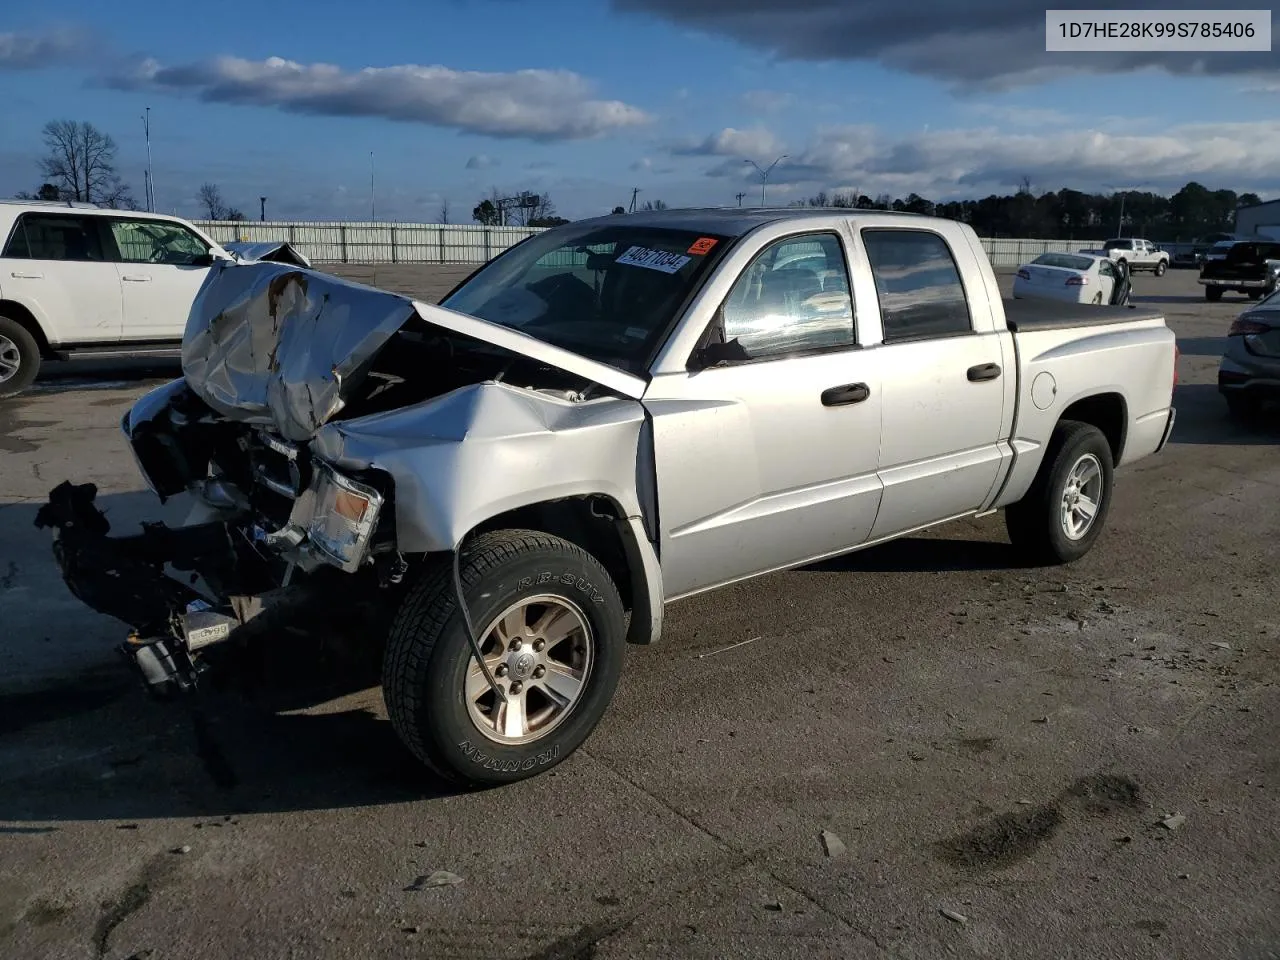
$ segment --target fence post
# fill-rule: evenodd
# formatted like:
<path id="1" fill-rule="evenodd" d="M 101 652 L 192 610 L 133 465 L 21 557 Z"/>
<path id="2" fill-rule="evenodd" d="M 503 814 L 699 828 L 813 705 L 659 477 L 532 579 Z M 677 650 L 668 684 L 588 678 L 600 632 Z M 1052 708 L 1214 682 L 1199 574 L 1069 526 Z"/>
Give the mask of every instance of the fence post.
<path id="1" fill-rule="evenodd" d="M 446 228 L 442 226 L 438 228 L 438 262 L 442 264 L 446 262 Z"/>
<path id="2" fill-rule="evenodd" d="M 340 237 L 340 250 L 341 262 L 345 263 L 348 262 L 347 255 L 347 233 L 345 225 L 339 225 Z"/>
<path id="3" fill-rule="evenodd" d="M 394 223 L 390 225 L 391 249 L 391 258 L 393 264 L 397 263 L 396 230 L 395 224 Z"/>
<path id="4" fill-rule="evenodd" d="M 486 226 L 484 229 L 484 244 L 485 252 L 484 259 L 486 263 L 492 256 L 491 251 L 491 232 L 490 228 Z"/>

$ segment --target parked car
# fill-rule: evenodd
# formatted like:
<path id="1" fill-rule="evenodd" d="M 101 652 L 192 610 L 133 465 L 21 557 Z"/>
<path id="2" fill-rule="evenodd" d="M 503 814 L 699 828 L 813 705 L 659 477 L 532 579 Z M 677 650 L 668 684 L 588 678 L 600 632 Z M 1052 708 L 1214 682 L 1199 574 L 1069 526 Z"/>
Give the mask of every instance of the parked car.
<path id="1" fill-rule="evenodd" d="M 1116 264 L 1104 256 L 1048 252 L 1017 268 L 1012 290 L 1013 298 L 1043 299 L 1106 305 L 1116 304 L 1115 294 L 1120 291 L 1120 276 Z"/>
<path id="2" fill-rule="evenodd" d="M 1123 261 L 1131 271 L 1146 270 L 1152 271 L 1156 276 L 1163 276 L 1169 265 L 1170 255 L 1149 240 L 1134 238 L 1118 238 L 1106 240 L 1100 249 L 1078 251 L 1082 254 L 1101 256 L 1117 262 Z"/>
<path id="3" fill-rule="evenodd" d="M 1004 512 L 1011 541 L 1036 563 L 1071 563 L 1095 545 L 1111 507 L 1114 470 L 1162 450 L 1174 422 L 1175 338 L 1159 312 L 1001 299 L 997 278 L 973 229 L 961 223 L 906 214 L 731 209 L 651 212 L 575 222 L 532 236 L 479 269 L 436 307 L 286 264 L 217 264 L 193 306 L 182 352 L 184 376 L 143 396 L 121 422 L 146 482 L 159 497 L 190 496 L 193 505 L 187 526 L 146 525 L 136 536 L 111 537 L 92 484 L 61 483 L 39 511 L 69 588 L 86 603 L 131 625 L 124 649 L 156 691 L 181 690 L 257 623 L 359 603 L 394 614 L 385 636 L 383 693 L 394 729 L 421 762 L 468 785 L 519 781 L 565 760 L 594 730 L 618 685 L 625 643 L 657 643 L 667 602 L 906 535 L 956 518 Z M 383 639 L 370 618 L 367 641 Z"/>
<path id="4" fill-rule="evenodd" d="M 192 302 L 214 261 L 237 258 L 194 225 L 180 218 L 136 211 L 113 210 L 80 203 L 0 200 L 0 398 L 20 393 L 34 381 L 43 360 L 90 355 L 100 358 L 176 356 Z M 259 244 L 259 259 L 274 258 L 297 262 L 300 255 L 286 244 Z"/>
<path id="5" fill-rule="evenodd" d="M 1250 299 L 1257 300 L 1275 291 L 1280 283 L 1280 241 L 1262 240 L 1243 240 L 1231 242 L 1223 251 L 1223 255 L 1205 261 L 1198 282 L 1204 286 L 1206 300 L 1217 301 L 1229 290 L 1246 294 Z"/>
<path id="6" fill-rule="evenodd" d="M 1260 302 L 1251 306 L 1233 322 L 1228 332 L 1227 345 L 1219 368 L 1218 383 L 1231 415 L 1238 419 L 1250 419 L 1258 414 L 1266 402 L 1280 399 L 1280 292 L 1273 292 Z"/>

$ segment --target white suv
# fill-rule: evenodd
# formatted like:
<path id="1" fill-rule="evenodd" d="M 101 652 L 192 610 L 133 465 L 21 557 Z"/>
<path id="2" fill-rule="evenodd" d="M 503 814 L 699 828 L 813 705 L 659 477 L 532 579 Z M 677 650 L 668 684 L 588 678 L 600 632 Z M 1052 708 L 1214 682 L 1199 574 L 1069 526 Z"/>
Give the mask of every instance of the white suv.
<path id="1" fill-rule="evenodd" d="M 178 218 L 147 213 L 99 208 L 90 204 L 0 200 L 0 397 L 15 395 L 31 384 L 43 359 L 65 359 L 73 354 L 91 353 L 105 358 L 171 354 L 180 344 L 192 302 L 214 260 L 233 256 L 194 226 Z"/>

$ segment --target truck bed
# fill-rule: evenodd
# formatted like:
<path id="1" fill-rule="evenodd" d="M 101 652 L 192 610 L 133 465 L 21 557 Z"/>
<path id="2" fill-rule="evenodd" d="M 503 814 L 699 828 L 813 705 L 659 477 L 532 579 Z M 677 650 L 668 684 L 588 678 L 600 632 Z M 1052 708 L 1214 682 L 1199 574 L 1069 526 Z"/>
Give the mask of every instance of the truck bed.
<path id="1" fill-rule="evenodd" d="M 1163 312 L 1147 307 L 1132 307 L 1102 306 L 1031 299 L 1019 299 L 1003 298 L 1003 305 L 1008 328 L 1015 332 L 1029 332 L 1115 324 L 1145 320 L 1158 320 L 1163 318 Z"/>

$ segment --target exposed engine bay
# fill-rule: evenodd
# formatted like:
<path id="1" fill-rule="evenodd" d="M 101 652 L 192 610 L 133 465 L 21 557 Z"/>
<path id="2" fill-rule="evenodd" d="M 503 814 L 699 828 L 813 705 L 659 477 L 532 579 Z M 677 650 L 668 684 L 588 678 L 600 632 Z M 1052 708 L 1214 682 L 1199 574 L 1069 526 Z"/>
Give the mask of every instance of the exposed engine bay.
<path id="1" fill-rule="evenodd" d="M 452 550 L 489 505 L 546 499 L 575 476 L 615 475 L 618 490 L 634 489 L 642 412 L 635 400 L 561 364 L 426 319 L 440 309 L 280 263 L 234 264 L 212 272 L 194 305 L 183 349 L 184 377 L 147 393 L 124 415 L 121 426 L 148 487 L 161 499 L 190 497 L 190 513 L 181 527 L 147 522 L 138 534 L 112 537 L 107 519 L 94 503 L 95 485 L 62 483 L 39 513 L 35 525 L 56 530 L 55 555 L 71 591 L 90 607 L 128 623 L 132 631 L 124 646 L 154 689 L 184 688 L 195 683 L 199 650 L 227 640 L 267 612 L 333 602 L 350 606 L 400 583 L 415 556 Z M 455 326 L 485 323 L 462 315 L 449 316 Z"/>

